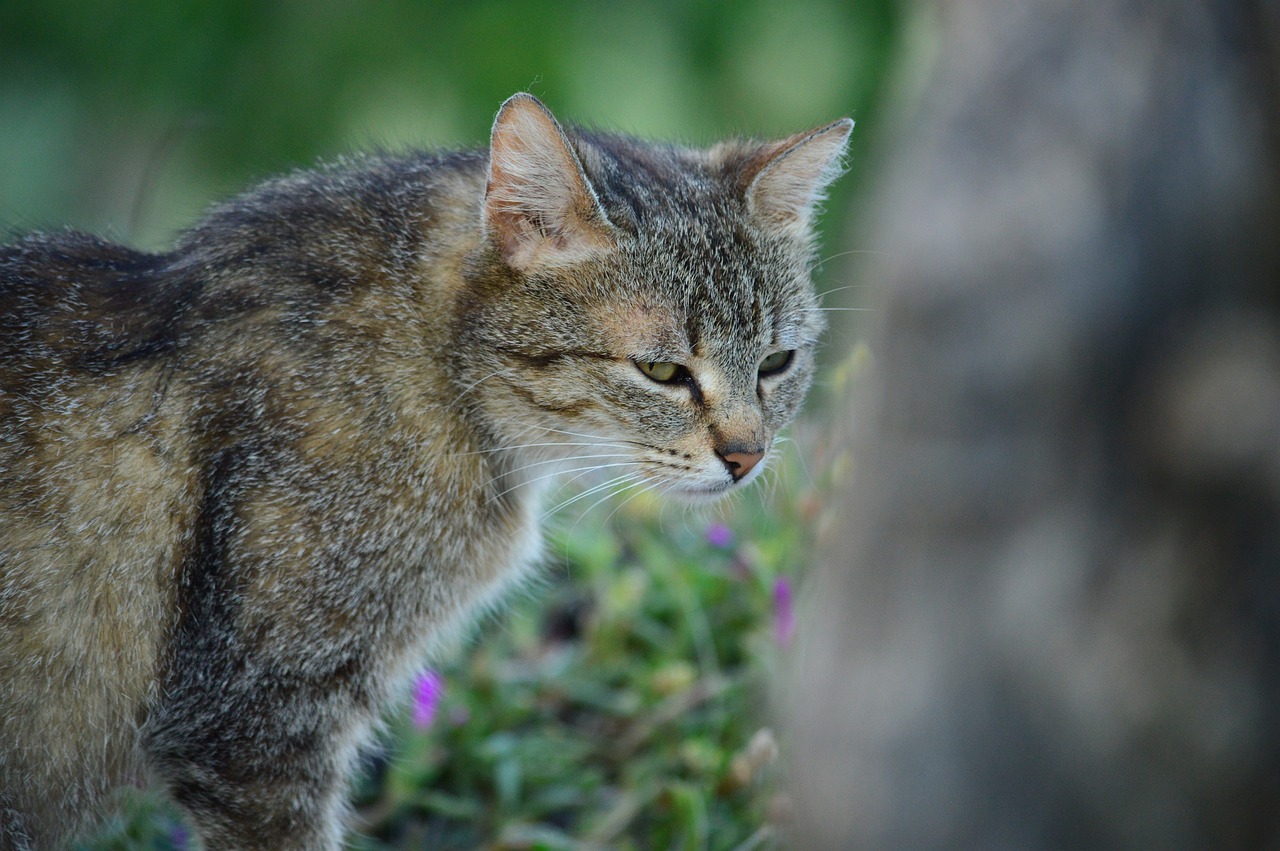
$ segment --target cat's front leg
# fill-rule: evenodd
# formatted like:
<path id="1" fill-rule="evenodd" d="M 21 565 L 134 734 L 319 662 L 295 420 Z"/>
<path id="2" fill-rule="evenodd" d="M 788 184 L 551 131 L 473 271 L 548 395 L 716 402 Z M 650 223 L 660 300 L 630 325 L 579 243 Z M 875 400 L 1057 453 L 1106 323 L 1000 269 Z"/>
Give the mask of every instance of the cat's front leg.
<path id="1" fill-rule="evenodd" d="M 189 683 L 160 712 L 149 736 L 148 748 L 154 768 L 191 820 L 207 851 L 335 851 L 342 846 L 348 777 L 358 742 L 368 725 L 354 721 L 362 716 L 343 692 L 315 684 L 281 681 L 267 675 L 242 672 L 219 680 Z"/>

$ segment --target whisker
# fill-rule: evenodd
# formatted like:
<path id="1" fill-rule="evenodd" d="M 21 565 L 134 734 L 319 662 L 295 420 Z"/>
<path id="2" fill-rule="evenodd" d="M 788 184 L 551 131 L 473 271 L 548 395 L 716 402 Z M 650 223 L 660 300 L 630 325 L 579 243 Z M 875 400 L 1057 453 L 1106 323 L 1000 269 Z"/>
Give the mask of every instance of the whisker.
<path id="1" fill-rule="evenodd" d="M 586 488 L 556 505 L 554 511 L 559 511 L 581 500 L 629 479 L 637 479 L 642 477 L 639 472 L 635 471 L 619 475 Z"/>
<path id="2" fill-rule="evenodd" d="M 761 489 L 766 507 L 772 511 L 778 497 L 778 491 L 780 479 L 780 475 L 777 468 L 766 468 L 761 477 L 763 480 Z"/>
<path id="3" fill-rule="evenodd" d="M 518 488 L 556 477 L 563 474 L 580 470 L 593 471 L 615 467 L 628 466 L 634 462 L 628 461 L 609 464 L 594 465 L 555 471 L 520 482 L 504 490 L 490 498 L 484 505 L 487 505 Z"/>
<path id="4" fill-rule="evenodd" d="M 828 262 L 857 254 L 867 254 L 874 255 L 889 256 L 889 252 L 879 250 L 859 249 L 840 252 L 820 260 L 818 264 L 819 267 Z"/>
<path id="5" fill-rule="evenodd" d="M 553 492 L 553 495 L 558 493 L 578 479 L 598 471 L 613 467 L 626 466 L 629 462 L 619 462 L 608 464 L 597 464 L 560 470 L 556 470 L 536 476 L 515 484 L 492 497 L 489 502 L 524 486 L 531 486 L 544 481 L 553 480 L 571 473 L 574 474 L 558 485 Z M 496 483 L 499 478 L 489 479 L 486 485 Z"/>
<path id="6" fill-rule="evenodd" d="M 563 481 L 554 491 L 553 495 L 557 494 L 569 487 L 578 480 L 593 473 L 599 467 L 595 467 L 579 472 Z"/>
<path id="7" fill-rule="evenodd" d="M 694 528 L 692 524 L 695 517 L 704 530 L 708 522 L 707 517 L 708 513 L 714 513 L 721 519 L 725 519 L 724 500 L 718 500 L 713 503 L 694 503 L 690 505 L 685 505 L 679 513 L 684 529 L 687 533 L 694 534 Z M 659 513 L 660 523 L 664 522 L 667 508 L 672 504 L 664 498 L 681 484 L 675 480 L 661 487 L 658 491 L 656 500 L 659 506 Z M 665 524 L 661 527 L 665 531 Z"/>
<path id="8" fill-rule="evenodd" d="M 602 502 L 638 484 L 643 484 L 644 478 L 640 473 L 631 473 L 622 475 L 588 489 L 561 503 L 553 510 L 557 512 L 582 499 L 609 489 L 624 482 L 631 481 L 618 490 L 608 492 L 579 515 L 578 519 L 570 530 L 570 535 L 584 516 Z"/>
<path id="9" fill-rule="evenodd" d="M 870 284 L 861 283 L 859 284 L 851 284 L 832 288 L 818 293 L 819 298 L 824 298 L 829 295 L 835 293 L 857 288 L 865 288 L 870 286 Z"/>
<path id="10" fill-rule="evenodd" d="M 643 488 L 631 496 L 627 501 L 644 492 L 643 487 L 648 484 L 648 480 L 638 475 L 633 481 L 615 489 L 598 499 L 582 512 L 572 528 L 576 529 L 577 525 L 594 509 L 611 499 L 615 498 L 629 490 L 638 487 Z M 612 512 L 601 524 L 605 525 L 612 516 Z"/>
<path id="11" fill-rule="evenodd" d="M 462 399 L 465 396 L 485 381 L 504 373 L 508 373 L 512 370 L 504 367 L 494 371 L 475 381 L 466 387 L 455 396 L 444 409 L 446 413 L 452 410 Z"/>
<path id="12" fill-rule="evenodd" d="M 614 438 L 606 438 L 596 435 L 584 434 L 539 424 L 530 423 L 526 424 L 522 423 L 528 429 L 536 430 L 587 439 L 595 441 L 597 445 L 607 445 L 613 448 L 637 447 L 652 451 L 660 455 L 664 453 L 664 447 L 629 438 L 618 437 Z M 563 445 L 572 445 L 567 443 Z"/>
<path id="13" fill-rule="evenodd" d="M 604 523 L 607 525 L 614 515 L 632 500 L 646 492 L 647 488 L 643 488 L 637 491 L 617 505 L 614 509 L 605 519 Z M 640 482 L 641 485 L 648 485 L 648 482 Z"/>
<path id="14" fill-rule="evenodd" d="M 731 504 L 728 500 L 718 500 L 706 507 L 715 515 L 718 520 L 727 524 L 732 515 L 730 510 Z"/>
<path id="15" fill-rule="evenodd" d="M 597 435 L 585 434 L 538 424 L 527 424 L 521 423 L 528 428 L 552 433 L 559 434 L 595 441 L 599 441 L 604 439 Z M 631 446 L 639 446 L 652 449 L 656 448 L 627 438 L 612 438 L 611 441 L 619 441 L 623 444 Z"/>
<path id="16" fill-rule="evenodd" d="M 511 475 L 532 468 L 548 464 L 599 458 L 607 458 L 630 457 L 632 453 L 595 453 L 590 454 L 557 458 L 551 458 L 537 461 L 503 472 L 503 476 Z M 559 472 L 572 472 L 572 470 L 556 471 Z M 486 484 L 496 481 L 496 479 L 491 479 Z"/>
<path id="17" fill-rule="evenodd" d="M 805 458 L 805 453 L 800 450 L 799 444 L 789 437 L 783 439 L 782 442 L 791 444 L 793 449 L 789 454 L 793 455 L 799 462 L 801 468 L 804 472 L 809 485 L 816 490 L 819 486 L 816 480 L 807 465 Z"/>
<path id="18" fill-rule="evenodd" d="M 577 516 L 569 527 L 566 536 L 571 538 L 576 532 L 577 528 L 586 518 L 588 514 L 603 502 L 611 498 L 622 489 L 628 488 L 636 485 L 635 479 L 624 485 L 618 490 L 611 490 L 595 501 L 583 511 L 578 512 Z M 616 480 L 612 484 L 619 484 Z"/>
<path id="19" fill-rule="evenodd" d="M 526 449 L 546 447 L 588 447 L 611 448 L 629 448 L 623 445 L 604 442 L 593 443 L 583 442 L 545 442 L 496 447 L 487 449 L 464 452 L 450 453 L 450 457 L 459 457 L 504 452 L 512 452 Z"/>

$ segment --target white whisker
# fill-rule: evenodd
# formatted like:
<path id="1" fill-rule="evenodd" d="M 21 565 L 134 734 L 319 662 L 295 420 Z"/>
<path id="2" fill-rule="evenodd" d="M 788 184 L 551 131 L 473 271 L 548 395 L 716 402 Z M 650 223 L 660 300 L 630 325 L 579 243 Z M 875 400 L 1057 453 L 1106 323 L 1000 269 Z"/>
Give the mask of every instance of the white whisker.
<path id="1" fill-rule="evenodd" d="M 637 483 L 649 487 L 644 487 L 622 501 L 606 518 L 604 522 L 607 524 L 615 514 L 631 501 L 645 492 L 648 488 L 653 486 L 648 481 Z"/>
<path id="2" fill-rule="evenodd" d="M 763 496 L 763 500 L 767 508 L 772 509 L 777 499 L 780 480 L 780 476 L 777 468 L 765 468 L 762 475 L 761 492 Z"/>
<path id="3" fill-rule="evenodd" d="M 498 375 L 511 371 L 504 367 L 494 371 L 473 382 L 457 394 L 444 408 L 444 412 L 449 412 L 469 393 L 485 381 Z"/>
<path id="4" fill-rule="evenodd" d="M 562 510 L 572 504 L 629 479 L 642 479 L 641 474 L 633 472 L 618 476 L 605 482 L 595 485 L 558 504 L 550 513 L 554 513 Z"/>
<path id="5" fill-rule="evenodd" d="M 816 489 L 818 488 L 818 484 L 807 465 L 804 455 L 805 453 L 800 451 L 799 445 L 792 438 L 782 438 L 782 442 L 791 444 L 794 450 L 791 454 L 797 458 L 810 486 Z"/>
<path id="6" fill-rule="evenodd" d="M 570 431 L 539 424 L 527 423 L 520 423 L 528 428 L 558 434 L 590 440 L 597 441 L 603 439 L 598 435 L 593 435 Z M 620 438 L 624 443 L 631 444 L 636 442 L 624 438 Z"/>
<path id="7" fill-rule="evenodd" d="M 575 474 L 559 484 L 552 493 L 553 497 L 568 488 L 575 482 L 580 479 L 589 475 L 599 468 L 592 468 Z M 557 510 L 564 505 L 568 504 L 568 502 L 559 504 L 553 511 Z M 626 476 L 625 475 L 617 477 L 610 481 L 616 481 Z"/>
<path id="8" fill-rule="evenodd" d="M 822 259 L 818 264 L 819 267 L 828 262 L 848 256 L 863 254 L 889 256 L 889 253 L 881 250 L 877 250 L 863 249 L 859 250 L 855 249 L 837 253 Z"/>
<path id="9" fill-rule="evenodd" d="M 537 461 L 509 470 L 502 471 L 501 477 L 509 476 L 539 466 L 564 462 L 602 458 L 624 458 L 631 457 L 631 453 L 595 453 L 582 455 L 551 458 Z M 571 470 L 555 471 L 561 473 L 573 472 Z M 489 480 L 486 484 L 492 483 L 497 478 Z M 576 469 L 596 469 L 593 467 L 586 468 L 573 468 Z"/>
<path id="10" fill-rule="evenodd" d="M 606 494 L 594 502 L 585 510 L 581 513 L 571 530 L 576 529 L 578 523 L 588 514 L 597 507 L 608 500 L 616 497 L 630 489 L 638 487 L 643 487 L 648 484 L 648 479 L 637 475 L 633 481 Z M 645 491 L 641 489 L 626 500 L 626 502 Z M 603 521 L 602 525 L 607 524 L 613 513 L 612 513 Z"/>
<path id="11" fill-rule="evenodd" d="M 835 287 L 818 293 L 819 298 L 824 298 L 834 293 L 840 292 L 857 288 L 864 288 L 870 286 L 869 284 L 850 284 L 845 286 Z"/>
<path id="12" fill-rule="evenodd" d="M 552 447 L 581 447 L 604 448 L 615 448 L 620 449 L 629 448 L 622 444 L 617 444 L 606 442 L 541 442 L 537 443 L 521 444 L 511 446 L 503 446 L 466 452 L 451 453 L 449 457 L 460 457 L 505 452 L 513 452 L 526 449 Z"/>
<path id="13" fill-rule="evenodd" d="M 561 475 L 582 470 L 587 472 L 615 467 L 629 466 L 634 462 L 627 461 L 600 465 L 592 465 L 566 470 L 558 470 L 517 483 L 490 498 L 485 504 L 487 505 L 516 489 L 542 481 L 555 478 Z"/>

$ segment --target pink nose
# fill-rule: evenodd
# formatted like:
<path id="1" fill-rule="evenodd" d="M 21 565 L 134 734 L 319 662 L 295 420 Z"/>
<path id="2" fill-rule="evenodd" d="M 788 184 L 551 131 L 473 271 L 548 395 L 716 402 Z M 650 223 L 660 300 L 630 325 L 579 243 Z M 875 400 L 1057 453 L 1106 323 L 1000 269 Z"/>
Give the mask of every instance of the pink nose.
<path id="1" fill-rule="evenodd" d="M 764 455 L 762 451 L 743 452 L 737 451 L 719 455 L 735 481 L 740 480 L 745 476 L 763 459 Z"/>

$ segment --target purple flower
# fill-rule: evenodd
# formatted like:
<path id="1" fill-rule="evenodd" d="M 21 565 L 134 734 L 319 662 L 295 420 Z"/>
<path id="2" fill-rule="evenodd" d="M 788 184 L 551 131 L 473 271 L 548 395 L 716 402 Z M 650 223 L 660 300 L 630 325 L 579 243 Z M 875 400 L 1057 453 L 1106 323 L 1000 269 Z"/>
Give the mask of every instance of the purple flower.
<path id="1" fill-rule="evenodd" d="M 170 842 L 175 851 L 186 851 L 189 845 L 189 833 L 185 826 L 179 823 L 174 822 L 170 826 L 168 833 Z"/>
<path id="2" fill-rule="evenodd" d="M 728 548 L 733 543 L 734 537 L 732 530 L 725 524 L 717 522 L 713 522 L 707 526 L 705 533 L 705 537 L 708 543 L 715 547 L 722 548 Z"/>
<path id="3" fill-rule="evenodd" d="M 444 680 L 436 673 L 429 670 L 423 670 L 417 677 L 414 688 L 412 721 L 415 727 L 422 730 L 431 726 L 440 700 L 444 690 Z"/>
<path id="4" fill-rule="evenodd" d="M 774 638 L 776 644 L 782 647 L 788 646 L 794 636 L 795 628 L 795 618 L 792 589 L 790 581 L 785 577 L 778 577 L 773 583 L 773 616 Z"/>

